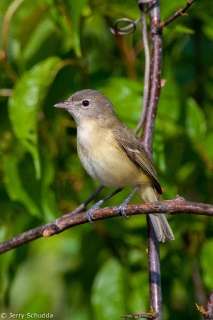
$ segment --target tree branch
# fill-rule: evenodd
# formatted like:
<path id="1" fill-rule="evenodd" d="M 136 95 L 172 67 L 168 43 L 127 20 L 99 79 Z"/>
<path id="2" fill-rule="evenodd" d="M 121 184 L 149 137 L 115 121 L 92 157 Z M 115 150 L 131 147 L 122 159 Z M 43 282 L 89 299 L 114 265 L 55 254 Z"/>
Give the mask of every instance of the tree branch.
<path id="1" fill-rule="evenodd" d="M 139 314 L 127 315 L 123 315 L 120 317 L 127 319 L 133 318 L 134 319 L 142 319 L 140 318 L 152 320 L 155 319 L 153 316 L 149 315 L 144 313 L 145 314 Z"/>
<path id="2" fill-rule="evenodd" d="M 158 26 L 159 26 L 160 20 L 159 1 L 156 1 L 152 6 L 152 2 L 149 6 L 150 6 L 151 35 L 152 48 L 151 57 L 150 80 L 150 86 L 148 106 L 144 128 L 141 140 L 151 159 L 152 155 L 152 143 L 156 116 L 161 87 L 161 73 L 162 51 L 162 38 L 161 31 Z"/>
<path id="3" fill-rule="evenodd" d="M 160 27 L 159 29 L 160 19 L 160 5 L 159 0 L 152 2 L 148 4 L 150 16 L 151 42 L 151 60 L 149 80 L 149 94 L 147 107 L 144 125 L 144 129 L 142 135 L 141 140 L 148 154 L 152 159 L 152 146 L 154 131 L 154 129 L 157 111 L 161 88 L 161 74 L 162 52 L 162 35 Z M 148 237 L 148 254 L 149 276 L 150 298 L 150 304 L 154 309 L 157 315 L 157 320 L 162 320 L 162 300 L 161 285 L 160 266 L 159 243 L 155 234 L 150 218 L 147 215 Z"/>
<path id="4" fill-rule="evenodd" d="M 208 320 L 213 319 L 213 289 L 212 291 L 209 298 L 206 309 L 205 310 L 203 306 L 198 306 L 196 303 L 197 310 L 201 313 L 202 313 L 204 320 Z"/>
<path id="5" fill-rule="evenodd" d="M 86 212 L 76 213 L 76 210 L 73 211 L 51 222 L 39 227 L 30 230 L 8 240 L 1 243 L 0 246 L 0 253 L 3 253 L 41 237 L 48 237 L 53 235 L 58 234 L 69 228 L 86 223 L 88 223 L 86 216 Z M 190 214 L 196 214 L 200 215 L 213 216 L 213 205 L 186 201 L 178 196 L 171 200 L 162 201 L 150 203 L 127 205 L 125 209 L 127 216 L 142 214 L 158 213 L 159 214 L 163 213 L 174 214 L 181 214 L 185 213 Z M 100 220 L 119 216 L 119 206 L 114 206 L 95 210 L 93 214 L 95 220 Z"/>
<path id="6" fill-rule="evenodd" d="M 213 319 L 213 289 L 212 291 L 209 298 L 207 305 L 206 310 L 205 310 L 208 315 L 205 317 L 204 318 L 205 320 L 208 319 Z"/>
<path id="7" fill-rule="evenodd" d="M 159 27 L 162 29 L 177 18 L 181 16 L 186 15 L 185 13 L 188 9 L 195 1 L 196 0 L 188 0 L 186 6 L 182 9 L 177 10 L 174 15 L 169 18 L 165 21 L 160 23 Z"/>

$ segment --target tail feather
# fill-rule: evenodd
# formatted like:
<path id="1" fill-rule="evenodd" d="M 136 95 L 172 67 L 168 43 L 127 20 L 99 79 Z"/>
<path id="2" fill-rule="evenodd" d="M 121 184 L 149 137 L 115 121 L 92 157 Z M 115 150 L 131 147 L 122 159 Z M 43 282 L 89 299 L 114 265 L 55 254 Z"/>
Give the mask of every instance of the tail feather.
<path id="1" fill-rule="evenodd" d="M 169 240 L 171 241 L 174 240 L 174 236 L 172 231 L 165 216 L 162 214 L 149 214 L 150 219 L 156 234 L 158 241 L 166 242 L 164 241 Z"/>
<path id="2" fill-rule="evenodd" d="M 150 219 L 156 234 L 156 236 L 159 242 L 160 241 L 165 242 L 165 240 L 169 240 L 171 241 L 175 239 L 173 233 L 165 216 L 166 215 L 160 214 L 149 214 Z M 152 187 L 151 186 L 147 186 L 147 188 L 140 188 L 138 191 L 139 194 L 145 202 L 154 202 L 158 201 L 157 197 Z"/>

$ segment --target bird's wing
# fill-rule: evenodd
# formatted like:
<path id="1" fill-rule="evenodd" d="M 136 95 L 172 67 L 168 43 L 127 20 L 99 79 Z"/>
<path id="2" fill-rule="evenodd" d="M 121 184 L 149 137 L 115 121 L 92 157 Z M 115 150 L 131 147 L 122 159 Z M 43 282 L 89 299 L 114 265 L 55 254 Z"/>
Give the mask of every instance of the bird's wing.
<path id="1" fill-rule="evenodd" d="M 154 187 L 159 194 L 162 194 L 162 190 L 157 178 L 157 175 L 151 160 L 150 159 L 147 153 L 135 134 L 131 129 L 124 124 L 122 123 L 124 126 L 121 131 L 117 131 L 116 129 L 112 129 L 114 137 L 117 143 L 120 150 L 131 159 L 133 163 L 139 167 L 152 179 Z"/>

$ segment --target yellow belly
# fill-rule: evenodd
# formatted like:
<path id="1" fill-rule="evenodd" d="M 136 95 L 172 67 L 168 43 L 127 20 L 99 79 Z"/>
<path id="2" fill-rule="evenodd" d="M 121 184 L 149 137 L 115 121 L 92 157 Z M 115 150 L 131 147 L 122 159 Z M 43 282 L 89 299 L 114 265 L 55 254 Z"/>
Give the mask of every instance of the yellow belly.
<path id="1" fill-rule="evenodd" d="M 92 141 L 89 137 L 88 132 L 84 131 L 84 135 L 78 135 L 78 151 L 79 157 L 85 169 L 92 178 L 97 181 L 101 184 L 108 187 L 113 188 L 125 187 L 127 186 L 134 187 L 137 185 L 145 185 L 150 184 L 150 178 L 144 173 L 142 169 L 138 167 L 130 160 L 128 156 L 124 154 L 113 140 L 111 133 L 104 134 L 100 135 L 93 135 Z"/>

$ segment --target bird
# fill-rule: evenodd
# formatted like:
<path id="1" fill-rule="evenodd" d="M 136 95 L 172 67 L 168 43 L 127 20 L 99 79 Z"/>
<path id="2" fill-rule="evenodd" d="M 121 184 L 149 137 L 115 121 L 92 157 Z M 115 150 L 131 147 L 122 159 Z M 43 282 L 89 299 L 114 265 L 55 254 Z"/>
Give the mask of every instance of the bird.
<path id="1" fill-rule="evenodd" d="M 87 172 L 91 177 L 102 185 L 111 188 L 120 188 L 131 187 L 135 189 L 144 202 L 156 202 L 162 193 L 162 190 L 153 164 L 143 146 L 134 132 L 116 116 L 113 105 L 107 97 L 99 91 L 90 89 L 84 89 L 73 94 L 66 100 L 55 105 L 54 107 L 66 109 L 74 119 L 77 125 L 77 149 L 78 155 L 83 166 Z M 164 214 L 154 214 L 148 214 L 152 224 L 158 241 L 165 242 L 165 240 L 174 240 L 174 235 Z M 125 216 L 124 206 L 121 206 L 121 214 Z M 91 220 L 92 214 L 91 210 L 89 210 L 88 220 Z"/>

